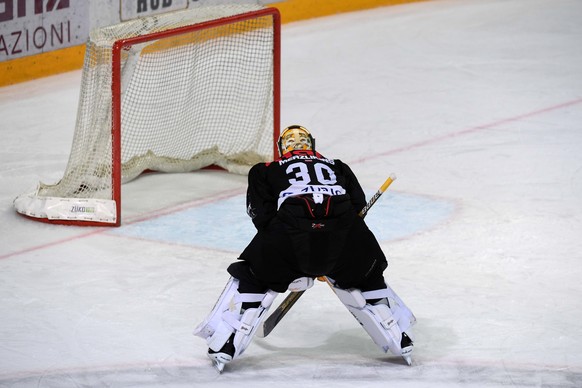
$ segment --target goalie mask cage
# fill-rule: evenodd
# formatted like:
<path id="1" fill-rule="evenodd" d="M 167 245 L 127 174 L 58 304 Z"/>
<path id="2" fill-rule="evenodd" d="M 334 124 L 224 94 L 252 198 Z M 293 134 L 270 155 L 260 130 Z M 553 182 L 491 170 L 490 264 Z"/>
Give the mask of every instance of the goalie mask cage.
<path id="1" fill-rule="evenodd" d="M 235 173 L 246 174 L 252 165 L 273 159 L 276 154 L 276 142 L 279 132 L 280 38 L 280 17 L 277 9 L 248 4 L 202 7 L 143 18 L 92 31 L 86 50 L 75 130 L 71 152 L 63 178 L 54 185 L 40 183 L 34 192 L 21 195 L 14 200 L 15 211 L 37 220 L 53 223 L 97 226 L 102 225 L 118 226 L 121 222 L 121 184 L 130 181 L 145 171 L 186 172 L 214 165 Z"/>

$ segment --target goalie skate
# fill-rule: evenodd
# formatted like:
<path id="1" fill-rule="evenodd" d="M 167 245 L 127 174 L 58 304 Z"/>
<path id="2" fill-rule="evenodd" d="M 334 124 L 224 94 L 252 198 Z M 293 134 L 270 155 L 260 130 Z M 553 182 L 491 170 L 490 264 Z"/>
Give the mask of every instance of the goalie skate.
<path id="1" fill-rule="evenodd" d="M 221 374 L 222 373 L 227 362 L 224 362 L 214 358 L 209 355 L 213 363 L 214 368 L 216 369 L 219 374 Z M 229 360 L 228 362 L 230 362 Z"/>

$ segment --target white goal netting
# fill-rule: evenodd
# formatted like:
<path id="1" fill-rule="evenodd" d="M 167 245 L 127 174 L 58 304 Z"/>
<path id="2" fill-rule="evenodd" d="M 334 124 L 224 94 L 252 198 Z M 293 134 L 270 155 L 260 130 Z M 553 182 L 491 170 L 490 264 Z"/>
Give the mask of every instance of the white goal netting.
<path id="1" fill-rule="evenodd" d="M 93 31 L 87 44 L 75 132 L 68 164 L 62 180 L 55 184 L 40 184 L 35 192 L 18 197 L 15 201 L 16 211 L 31 217 L 60 221 L 88 221 L 116 223 L 115 166 L 120 163 L 122 183 L 128 182 L 147 170 L 170 172 L 187 172 L 215 164 L 233 173 L 245 174 L 253 164 L 272 159 L 275 125 L 274 80 L 276 76 L 274 66 L 274 17 L 260 12 L 264 7 L 246 4 L 205 7 L 144 18 Z M 115 41 L 146 37 L 147 41 L 125 46 L 121 52 L 121 82 L 117 86 L 112 74 L 112 57 Z M 120 152 L 116 153 L 112 124 L 116 118 L 112 103 L 116 97 L 112 90 L 120 90 Z M 259 12 L 256 16 L 234 21 L 233 17 Z M 187 27 L 201 24 L 210 26 L 200 29 Z"/>

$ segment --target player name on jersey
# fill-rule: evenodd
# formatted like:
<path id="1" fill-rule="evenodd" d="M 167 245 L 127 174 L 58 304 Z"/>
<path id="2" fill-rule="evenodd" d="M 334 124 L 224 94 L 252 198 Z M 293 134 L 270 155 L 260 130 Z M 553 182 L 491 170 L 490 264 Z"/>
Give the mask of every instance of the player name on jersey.
<path id="1" fill-rule="evenodd" d="M 282 159 L 278 161 L 279 165 L 283 165 L 290 162 L 300 160 L 304 161 L 309 160 L 316 160 L 320 161 L 334 165 L 335 161 L 332 159 L 328 159 L 324 157 L 305 153 L 307 154 L 298 154 L 288 158 L 284 159 Z"/>

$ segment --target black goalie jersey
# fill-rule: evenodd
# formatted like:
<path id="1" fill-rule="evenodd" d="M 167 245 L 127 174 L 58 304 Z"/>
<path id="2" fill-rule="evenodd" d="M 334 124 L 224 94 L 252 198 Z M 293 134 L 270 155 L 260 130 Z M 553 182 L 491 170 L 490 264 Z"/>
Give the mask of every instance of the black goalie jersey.
<path id="1" fill-rule="evenodd" d="M 304 206 L 304 211 L 295 210 L 295 216 L 316 219 L 326 218 L 330 219 L 338 215 L 336 209 L 332 207 L 332 202 L 339 202 L 349 201 L 350 208 L 357 213 L 365 206 L 365 195 L 355 176 L 349 167 L 339 160 L 328 159 L 311 150 L 286 153 L 280 160 L 265 164 L 256 164 L 249 173 L 249 183 L 247 195 L 247 212 L 252 219 L 257 229 L 264 227 L 274 218 L 284 205 L 294 204 L 298 206 Z M 342 206 L 341 211 L 347 211 L 346 206 Z"/>
<path id="2" fill-rule="evenodd" d="M 364 192 L 349 166 L 337 159 L 328 159 L 316 152 L 308 150 L 287 152 L 280 160 L 255 165 L 249 172 L 247 198 L 247 211 L 257 229 L 258 233 L 241 255 L 240 259 L 248 262 L 254 275 L 275 291 L 283 292 L 291 281 L 304 276 L 329 276 L 336 280 L 338 285 L 346 288 L 355 286 L 369 276 L 383 271 L 386 267 L 386 260 L 375 238 L 358 213 L 366 204 Z"/>

